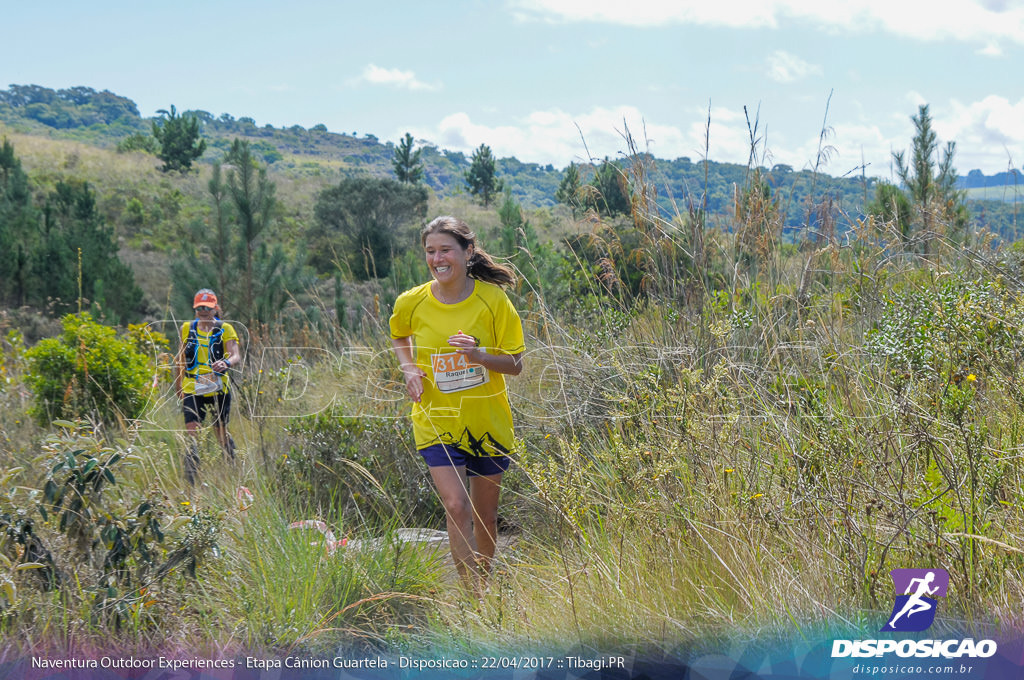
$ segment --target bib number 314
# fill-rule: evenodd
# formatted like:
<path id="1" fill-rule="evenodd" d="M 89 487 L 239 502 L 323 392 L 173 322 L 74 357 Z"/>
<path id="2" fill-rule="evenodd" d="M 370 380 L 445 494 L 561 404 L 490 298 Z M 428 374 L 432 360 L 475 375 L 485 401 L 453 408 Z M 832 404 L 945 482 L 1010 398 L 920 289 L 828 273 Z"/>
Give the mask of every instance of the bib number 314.
<path id="1" fill-rule="evenodd" d="M 482 365 L 470 363 L 464 355 L 454 352 L 431 355 L 435 386 L 441 393 L 448 393 L 461 391 L 482 385 L 489 381 L 488 371 Z"/>

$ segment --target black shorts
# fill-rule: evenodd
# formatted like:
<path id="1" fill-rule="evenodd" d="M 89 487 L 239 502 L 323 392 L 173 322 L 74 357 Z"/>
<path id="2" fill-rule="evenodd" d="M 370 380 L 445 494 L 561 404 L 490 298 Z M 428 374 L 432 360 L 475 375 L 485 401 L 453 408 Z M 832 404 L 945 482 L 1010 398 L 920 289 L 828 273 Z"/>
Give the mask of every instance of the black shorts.
<path id="1" fill-rule="evenodd" d="M 231 392 L 218 393 L 203 395 L 185 394 L 183 402 L 183 408 L 185 423 L 196 422 L 201 423 L 205 418 L 208 407 L 213 415 L 213 425 L 222 424 L 227 425 L 230 416 Z"/>

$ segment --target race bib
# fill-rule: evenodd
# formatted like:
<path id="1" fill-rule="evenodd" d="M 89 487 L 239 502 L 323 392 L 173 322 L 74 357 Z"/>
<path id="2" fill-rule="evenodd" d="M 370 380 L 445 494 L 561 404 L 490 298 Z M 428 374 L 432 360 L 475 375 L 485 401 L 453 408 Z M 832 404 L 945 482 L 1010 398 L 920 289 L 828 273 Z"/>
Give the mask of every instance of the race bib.
<path id="1" fill-rule="evenodd" d="M 470 363 L 465 356 L 456 352 L 451 352 L 431 355 L 432 366 L 435 386 L 440 392 L 445 393 L 457 392 L 479 386 L 489 382 L 489 373 L 482 365 Z"/>
<path id="2" fill-rule="evenodd" d="M 221 378 L 215 374 L 209 373 L 197 375 L 195 379 L 195 386 L 194 393 L 199 396 L 205 395 L 217 392 L 221 390 L 222 386 Z"/>

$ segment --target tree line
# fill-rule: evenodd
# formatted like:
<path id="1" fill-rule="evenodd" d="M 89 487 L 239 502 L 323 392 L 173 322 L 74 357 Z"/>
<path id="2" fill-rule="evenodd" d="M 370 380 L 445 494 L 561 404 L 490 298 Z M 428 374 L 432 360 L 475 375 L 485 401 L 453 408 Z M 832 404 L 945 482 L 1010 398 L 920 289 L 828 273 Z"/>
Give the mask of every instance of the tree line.
<path id="1" fill-rule="evenodd" d="M 221 160 L 214 161 L 205 194 L 207 218 L 188 227 L 172 269 L 181 305 L 193 289 L 212 285 L 234 304 L 233 317 L 255 324 L 276 319 L 294 295 L 322 277 L 335 278 L 335 305 L 339 320 L 344 317 L 343 282 L 393 279 L 410 275 L 417 255 L 409 249 L 425 217 L 429 192 L 425 184 L 424 148 L 407 133 L 392 150 L 392 177 L 348 177 L 318 193 L 311 223 L 302 226 L 302 246 L 286 246 L 279 231 L 282 211 L 267 164 L 249 140 L 235 139 Z M 147 309 L 129 268 L 118 259 L 118 244 L 98 213 L 93 189 L 82 182 L 62 182 L 38 201 L 10 142 L 4 141 L 0 158 L 0 265 L 7 274 L 0 281 L 0 300 L 7 306 L 28 305 L 63 312 L 85 304 L 101 309 L 112 320 L 139 318 Z M 893 154 L 902 184 L 876 183 L 865 214 L 893 227 L 907 245 L 920 241 L 921 251 L 927 252 L 929 236 L 963 237 L 969 218 L 963 191 L 956 188 L 953 142 L 940 151 L 926 105 L 913 118 L 916 131 L 909 151 Z M 534 268 L 548 288 L 572 289 L 561 262 L 576 260 L 595 268 L 616 260 L 616 277 L 636 295 L 642 290 L 641 274 L 630 270 L 625 258 L 612 258 L 591 239 L 575 238 L 560 244 L 542 244 L 503 176 L 489 145 L 479 145 L 461 176 L 466 192 L 487 208 L 495 203 L 501 226 L 495 235 L 504 254 Z M 597 164 L 567 166 L 554 195 L 577 219 L 589 210 L 614 224 L 618 241 L 626 246 L 641 233 L 631 221 L 638 201 L 657 201 L 647 187 L 637 186 L 631 169 L 607 158 Z M 739 262 L 754 272 L 785 231 L 787 206 L 783 191 L 764 168 L 752 167 L 732 199 L 731 218 L 720 230 L 730 235 Z M 207 148 L 197 116 L 169 107 L 151 125 L 150 134 L 135 132 L 122 139 L 124 145 L 156 155 L 165 173 L 190 173 Z M 701 195 L 690 199 L 686 211 L 665 218 L 696 247 L 700 231 L 715 227 L 708 220 L 708 184 Z M 820 239 L 825 215 L 798 204 L 804 214 L 802 238 Z M 638 154 L 631 162 L 653 164 L 653 159 Z M 772 168 L 772 173 L 791 174 L 784 168 Z"/>
<path id="2" fill-rule="evenodd" d="M 118 258 L 119 247 L 111 229 L 104 222 L 97 209 L 95 191 L 85 182 L 61 181 L 37 203 L 34 199 L 35 190 L 8 140 L 4 139 L 0 145 L 0 273 L 0 303 L 7 307 L 31 306 L 60 314 L 79 308 L 95 308 L 117 323 L 138 319 L 145 311 L 142 292 L 135 282 L 131 269 Z"/>

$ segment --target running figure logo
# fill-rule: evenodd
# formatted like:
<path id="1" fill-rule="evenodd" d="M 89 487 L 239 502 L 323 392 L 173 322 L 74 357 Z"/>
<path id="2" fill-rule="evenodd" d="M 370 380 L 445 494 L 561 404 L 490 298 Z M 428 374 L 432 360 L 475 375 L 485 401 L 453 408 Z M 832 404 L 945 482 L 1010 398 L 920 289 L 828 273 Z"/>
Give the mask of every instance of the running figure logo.
<path id="1" fill-rule="evenodd" d="M 949 580 L 948 574 L 944 569 L 895 569 L 890 572 L 893 579 L 896 592 L 903 593 L 896 596 L 891 617 L 881 631 L 917 632 L 925 630 L 933 624 L 937 607 L 937 597 L 946 597 Z"/>

